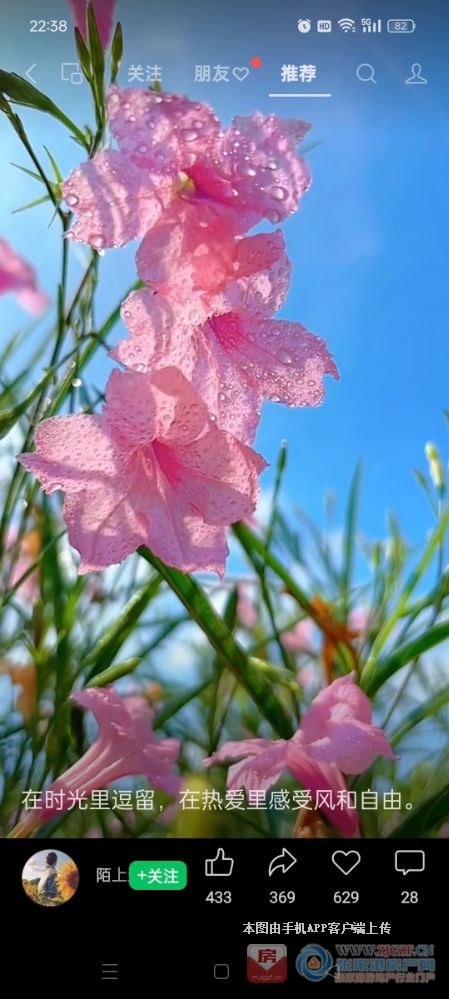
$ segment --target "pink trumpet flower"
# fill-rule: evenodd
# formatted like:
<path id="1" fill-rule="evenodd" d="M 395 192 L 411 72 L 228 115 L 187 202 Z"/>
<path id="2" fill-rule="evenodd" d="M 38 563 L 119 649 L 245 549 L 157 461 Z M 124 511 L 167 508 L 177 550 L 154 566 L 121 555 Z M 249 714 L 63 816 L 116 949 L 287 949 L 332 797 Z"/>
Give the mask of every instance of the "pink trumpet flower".
<path id="1" fill-rule="evenodd" d="M 266 790 L 278 781 L 284 771 L 288 770 L 316 801 L 317 791 L 329 791 L 331 801 L 320 799 L 319 807 L 331 822 L 344 836 L 354 837 L 359 835 L 357 810 L 348 806 L 344 774 L 360 774 L 370 766 L 377 755 L 382 755 L 390 759 L 397 759 L 383 731 L 372 724 L 371 706 L 368 698 L 354 682 L 354 674 L 350 674 L 336 680 L 318 694 L 303 718 L 299 729 L 290 740 L 251 739 L 227 743 L 203 762 L 205 766 L 241 758 L 229 768 L 227 789 Z M 337 800 L 342 800 L 343 807 L 338 807 Z"/>
<path id="2" fill-rule="evenodd" d="M 79 706 L 92 711 L 98 724 L 98 735 L 87 751 L 77 762 L 54 781 L 45 793 L 45 802 L 53 799 L 56 803 L 54 807 L 32 808 L 12 832 L 12 837 L 25 837 L 43 824 L 73 805 L 74 801 L 86 798 L 95 790 L 101 789 L 126 776 L 145 776 L 153 787 L 175 796 L 181 787 L 181 778 L 170 771 L 180 755 L 180 742 L 175 739 L 158 739 L 152 731 L 153 713 L 141 697 L 121 698 L 113 687 L 87 688 L 71 695 L 71 700 Z"/>
<path id="3" fill-rule="evenodd" d="M 219 121 L 207 105 L 176 95 L 112 87 L 108 99 L 109 123 L 120 150 L 103 151 L 74 170 L 63 186 L 63 195 L 77 218 L 69 236 L 95 247 L 118 247 L 145 234 L 158 220 L 162 211 L 173 202 L 180 205 L 186 199 L 197 205 L 207 203 L 226 208 L 236 233 L 245 232 L 265 218 L 276 225 L 297 210 L 301 198 L 310 185 L 309 170 L 295 148 L 311 126 L 302 121 L 286 121 L 257 112 L 244 118 L 236 118 L 228 129 L 222 130 Z"/>
<path id="4" fill-rule="evenodd" d="M 42 422 L 35 431 L 36 452 L 17 456 L 22 465 L 37 476 L 47 494 L 60 489 L 66 492 L 64 512 L 70 542 L 83 556 L 79 570 L 82 575 L 118 563 L 140 545 L 146 545 L 165 562 L 184 571 L 214 571 L 223 575 L 228 552 L 225 528 L 254 511 L 258 494 L 258 474 L 267 466 L 263 458 L 232 435 L 219 430 L 210 419 L 205 404 L 178 369 L 169 367 L 150 373 L 112 371 L 106 390 L 106 400 L 102 414 L 54 417 Z"/>

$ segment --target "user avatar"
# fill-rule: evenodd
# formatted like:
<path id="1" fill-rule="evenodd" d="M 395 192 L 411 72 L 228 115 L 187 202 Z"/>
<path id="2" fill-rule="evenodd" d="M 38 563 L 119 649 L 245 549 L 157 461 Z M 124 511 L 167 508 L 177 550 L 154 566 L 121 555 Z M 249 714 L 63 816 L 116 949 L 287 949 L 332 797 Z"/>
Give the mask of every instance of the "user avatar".
<path id="1" fill-rule="evenodd" d="M 44 850 L 32 855 L 27 861 L 22 871 L 22 884 L 26 893 L 33 901 L 42 906 L 53 907 L 63 904 L 72 898 L 77 890 L 79 882 L 79 873 L 76 863 L 63 851 Z"/>

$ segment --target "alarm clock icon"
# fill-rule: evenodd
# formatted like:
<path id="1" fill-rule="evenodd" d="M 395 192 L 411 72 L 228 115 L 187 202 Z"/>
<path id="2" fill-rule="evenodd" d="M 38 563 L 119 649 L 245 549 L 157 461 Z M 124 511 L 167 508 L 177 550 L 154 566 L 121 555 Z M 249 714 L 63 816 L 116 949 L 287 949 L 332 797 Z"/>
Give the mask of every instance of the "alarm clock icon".
<path id="1" fill-rule="evenodd" d="M 298 31 L 302 33 L 308 33 L 311 29 L 311 23 L 310 19 L 304 18 L 298 20 Z"/>

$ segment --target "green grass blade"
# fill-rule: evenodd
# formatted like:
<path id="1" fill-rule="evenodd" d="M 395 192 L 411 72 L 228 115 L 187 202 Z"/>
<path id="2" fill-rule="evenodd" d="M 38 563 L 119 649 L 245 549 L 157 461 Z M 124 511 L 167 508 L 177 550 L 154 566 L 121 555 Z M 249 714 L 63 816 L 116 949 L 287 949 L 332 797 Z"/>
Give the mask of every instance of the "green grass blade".
<path id="1" fill-rule="evenodd" d="M 275 731 L 283 738 L 290 738 L 293 733 L 291 723 L 281 704 L 272 691 L 272 686 L 256 667 L 251 666 L 245 653 L 235 640 L 225 623 L 217 613 L 201 588 L 191 576 L 167 566 L 145 547 L 141 546 L 137 552 L 156 569 L 188 610 L 192 618 L 200 627 L 219 656 L 223 664 L 231 670 L 248 693 L 263 715 L 270 723 Z"/>

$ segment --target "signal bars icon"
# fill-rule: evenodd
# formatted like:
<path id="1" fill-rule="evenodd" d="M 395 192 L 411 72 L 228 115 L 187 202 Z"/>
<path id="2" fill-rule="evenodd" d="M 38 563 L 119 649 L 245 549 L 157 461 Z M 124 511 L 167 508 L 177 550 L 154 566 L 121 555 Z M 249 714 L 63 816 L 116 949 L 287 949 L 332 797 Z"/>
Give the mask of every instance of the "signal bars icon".
<path id="1" fill-rule="evenodd" d="M 355 22 L 353 19 L 347 18 L 343 18 L 338 21 L 338 24 L 345 33 L 354 32 L 356 31 Z"/>

